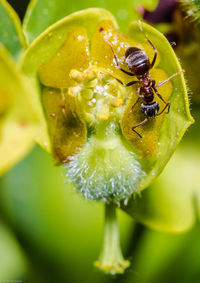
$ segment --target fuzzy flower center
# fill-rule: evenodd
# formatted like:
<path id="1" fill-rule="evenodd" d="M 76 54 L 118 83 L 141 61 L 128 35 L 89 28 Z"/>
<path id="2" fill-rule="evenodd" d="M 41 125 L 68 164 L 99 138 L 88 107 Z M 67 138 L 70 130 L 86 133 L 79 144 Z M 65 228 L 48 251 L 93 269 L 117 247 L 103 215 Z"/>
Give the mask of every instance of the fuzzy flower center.
<path id="1" fill-rule="evenodd" d="M 133 194 L 138 193 L 137 186 L 145 174 L 142 170 L 140 165 L 136 158 L 136 156 L 121 134 L 120 123 L 120 118 L 129 97 L 129 92 L 114 79 L 107 74 L 103 73 L 95 67 L 91 67 L 83 72 L 72 70 L 70 73 L 71 78 L 76 82 L 76 86 L 70 88 L 68 94 L 75 98 L 80 118 L 85 121 L 88 127 L 88 138 L 86 143 L 79 153 L 71 157 L 66 166 L 68 180 L 74 183 L 79 192 L 83 194 L 85 198 L 93 200 L 99 200 L 105 203 L 109 203 L 113 202 L 119 206 L 122 200 L 125 205 Z"/>

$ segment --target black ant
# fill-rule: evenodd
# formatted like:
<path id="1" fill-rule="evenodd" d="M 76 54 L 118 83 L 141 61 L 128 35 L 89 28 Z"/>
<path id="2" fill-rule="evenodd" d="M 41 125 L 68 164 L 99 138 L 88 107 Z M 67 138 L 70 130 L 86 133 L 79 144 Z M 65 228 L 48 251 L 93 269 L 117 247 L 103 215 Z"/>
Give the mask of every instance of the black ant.
<path id="1" fill-rule="evenodd" d="M 181 73 L 185 71 L 183 70 L 179 71 L 163 81 L 156 85 L 155 84 L 155 80 L 151 79 L 149 71 L 152 69 L 156 61 L 157 55 L 157 51 L 152 42 L 148 38 L 144 32 L 142 28 L 141 22 L 139 20 L 138 24 L 141 31 L 144 35 L 146 39 L 151 46 L 154 51 L 154 56 L 151 64 L 148 56 L 142 49 L 135 47 L 131 47 L 126 50 L 125 55 L 125 62 L 127 66 L 131 72 L 129 72 L 121 68 L 119 64 L 119 61 L 116 54 L 115 54 L 111 43 L 104 39 L 110 46 L 113 54 L 116 65 L 121 71 L 130 76 L 136 76 L 138 80 L 136 81 L 132 81 L 126 84 L 117 78 L 114 77 L 119 83 L 126 87 L 139 83 L 140 86 L 139 91 L 139 96 L 135 103 L 132 107 L 131 112 L 138 102 L 139 102 L 140 98 L 143 98 L 145 103 L 141 103 L 141 112 L 145 114 L 146 118 L 143 121 L 132 127 L 132 130 L 141 138 L 143 137 L 134 129 L 144 124 L 148 121 L 148 118 L 150 118 L 161 115 L 167 107 L 168 109 L 167 113 L 169 113 L 170 107 L 170 101 L 166 102 L 163 98 L 158 92 L 157 88 L 164 84 L 172 78 Z M 154 99 L 154 92 L 165 104 L 165 105 L 162 111 L 158 114 L 159 108 L 159 104 L 157 101 L 153 101 Z M 100 28 L 100 32 L 104 31 L 104 29 Z"/>

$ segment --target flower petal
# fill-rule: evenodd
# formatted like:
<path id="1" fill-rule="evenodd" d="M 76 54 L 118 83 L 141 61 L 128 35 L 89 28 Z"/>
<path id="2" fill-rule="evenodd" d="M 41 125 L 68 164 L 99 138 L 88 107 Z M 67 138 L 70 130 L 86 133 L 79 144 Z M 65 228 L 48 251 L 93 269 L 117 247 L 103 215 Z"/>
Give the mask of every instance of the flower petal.
<path id="1" fill-rule="evenodd" d="M 29 87 L 27 92 L 24 81 L 19 75 L 14 64 L 6 50 L 0 46 L 0 160 L 0 176 L 9 169 L 29 151 L 32 147 L 34 143 L 33 138 L 37 132 L 37 116 L 34 112 L 32 102 L 29 95 L 31 88 Z"/>
<path id="2" fill-rule="evenodd" d="M 183 75 L 182 73 L 158 88 L 159 92 L 167 102 L 169 100 L 171 104 L 170 112 L 167 116 L 164 112 L 161 116 L 156 117 L 149 121 L 144 125 L 137 128 L 138 132 L 144 137 L 142 139 L 135 134 L 133 138 L 132 127 L 143 120 L 146 116 L 139 114 L 142 111 L 138 108 L 141 104 L 140 102 L 134 110 L 131 114 L 130 110 L 138 96 L 135 89 L 134 95 L 131 99 L 123 115 L 121 123 L 122 131 L 127 140 L 131 143 L 134 148 L 137 149 L 141 156 L 141 161 L 147 173 L 147 177 L 141 185 L 141 189 L 146 188 L 161 172 L 176 148 L 186 130 L 194 121 L 190 114 L 188 98 L 186 87 Z M 151 70 L 151 78 L 156 80 L 156 84 L 165 79 L 167 73 L 168 77 L 175 73 L 181 71 L 181 67 L 175 54 L 167 40 L 162 34 L 147 24 L 142 24 L 144 31 L 155 46 L 158 51 L 160 59 L 157 67 L 160 68 Z M 128 34 L 128 36 L 141 43 L 146 45 L 147 41 L 144 35 L 140 30 L 137 22 L 133 22 L 130 27 Z M 164 104 L 159 98 L 155 96 L 155 99 L 160 105 L 162 111 Z M 144 50 L 149 56 L 151 62 L 152 58 L 148 51 L 152 49 L 149 43 L 147 49 Z"/>
<path id="3" fill-rule="evenodd" d="M 36 90 L 35 95 L 37 102 L 38 113 L 40 113 L 41 125 L 41 134 L 37 138 L 38 143 L 48 151 L 52 149 L 49 145 L 52 144 L 47 128 L 46 120 L 42 111 L 40 96 L 41 90 L 38 84 L 38 73 L 40 70 L 40 77 L 43 84 L 49 87 L 59 88 L 52 90 L 54 97 L 58 94 L 59 89 L 67 88 L 72 85 L 72 81 L 69 77 L 69 73 L 72 68 L 83 69 L 88 67 L 89 63 L 88 42 L 89 42 L 98 23 L 104 20 L 111 20 L 115 26 L 116 24 L 114 18 L 110 13 L 103 9 L 94 9 L 96 8 L 78 12 L 65 18 L 49 28 L 38 38 L 31 44 L 22 60 L 22 70 Z M 81 137 L 78 141 L 80 146 L 85 138 L 85 127 L 78 118 L 75 124 L 83 127 L 80 129 Z M 69 136 L 66 140 L 66 134 L 63 132 L 58 135 L 58 139 L 62 138 L 62 145 L 66 149 L 65 145 L 67 141 L 71 142 Z M 59 106 L 56 102 L 54 111 L 50 113 L 52 109 L 45 111 L 50 114 L 57 112 Z M 49 99 L 45 99 L 46 102 L 51 103 L 52 99 L 49 94 Z M 63 116 L 63 120 L 69 127 L 69 121 L 67 122 Z M 52 124 L 47 126 L 51 128 L 50 132 L 52 133 Z M 47 90 L 44 96 L 47 98 Z M 75 134 L 77 129 L 73 129 Z M 61 158 L 61 162 L 66 159 Z M 65 133 L 69 133 L 68 129 Z M 51 120 L 48 119 L 49 124 Z M 70 133 L 73 132 L 71 128 Z M 56 132 L 58 134 L 57 129 Z"/>

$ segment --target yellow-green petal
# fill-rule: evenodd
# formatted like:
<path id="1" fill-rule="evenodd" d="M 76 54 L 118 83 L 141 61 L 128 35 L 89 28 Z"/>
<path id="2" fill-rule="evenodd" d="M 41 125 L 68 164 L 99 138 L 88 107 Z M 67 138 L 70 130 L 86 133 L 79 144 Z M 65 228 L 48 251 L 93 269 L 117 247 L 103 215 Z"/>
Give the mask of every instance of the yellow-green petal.
<path id="1" fill-rule="evenodd" d="M 88 43 L 87 32 L 85 28 L 80 27 L 76 27 L 69 31 L 66 37 L 66 40 L 60 48 L 52 57 L 50 60 L 41 65 L 39 70 L 40 80 L 43 85 L 58 88 L 68 88 L 74 85 L 73 81 L 69 75 L 72 69 L 80 70 L 84 70 L 89 67 L 89 48 Z"/>
<path id="2" fill-rule="evenodd" d="M 187 129 L 194 121 L 190 114 L 187 90 L 183 74 L 180 74 L 173 78 L 165 84 L 158 88 L 159 93 L 167 100 L 171 102 L 170 114 L 163 113 L 160 117 L 153 118 L 144 125 L 137 128 L 137 130 L 143 137 L 142 139 L 135 134 L 132 130 L 133 126 L 142 121 L 145 117 L 141 112 L 140 106 L 141 102 L 135 107 L 133 112 L 134 116 L 131 117 L 130 110 L 138 96 L 137 89 L 135 87 L 135 91 L 123 115 L 121 123 L 122 131 L 125 137 L 133 147 L 137 150 L 141 157 L 141 164 L 144 166 L 147 176 L 142 183 L 140 187 L 142 189 L 146 188 L 161 172 L 175 150 L 183 135 Z M 144 31 L 155 46 L 158 52 L 159 58 L 158 65 L 150 71 L 151 78 L 156 80 L 156 84 L 160 83 L 163 79 L 172 75 L 177 72 L 181 71 L 181 67 L 174 52 L 166 38 L 159 32 L 157 30 L 146 24 L 142 24 Z M 145 51 L 149 56 L 150 60 L 152 60 L 149 50 L 153 50 L 150 45 L 146 45 L 147 41 L 144 35 L 140 30 L 137 22 L 133 22 L 130 26 L 128 33 L 128 36 L 146 47 Z M 160 105 L 161 111 L 165 105 L 155 94 L 155 99 Z"/>
<path id="3" fill-rule="evenodd" d="M 49 28 L 34 41 L 27 50 L 21 64 L 21 69 L 28 79 L 29 83 L 33 85 L 36 91 L 35 94 L 35 98 L 37 106 L 37 112 L 39 113 L 40 117 L 41 128 L 40 135 L 36 138 L 39 144 L 48 151 L 51 152 L 52 139 L 49 136 L 49 131 L 47 127 L 46 119 L 42 110 L 41 95 L 42 90 L 38 80 L 38 73 L 40 73 L 40 78 L 43 85 L 60 89 L 68 87 L 72 85 L 72 81 L 69 76 L 70 69 L 74 68 L 83 69 L 89 65 L 88 41 L 90 41 L 94 31 L 99 22 L 106 20 L 110 20 L 116 26 L 115 20 L 110 13 L 103 9 L 97 9 L 89 9 L 75 13 L 61 20 Z M 85 135 L 85 127 L 82 123 L 82 128 L 81 133 Z M 85 136 L 80 138 L 80 145 Z M 64 139 L 63 142 L 63 146 L 68 141 Z M 79 41 L 74 41 L 75 38 Z M 49 124 L 48 127 L 52 128 Z"/>
<path id="4" fill-rule="evenodd" d="M 78 117 L 76 113 L 76 109 L 74 97 L 68 96 L 66 92 L 58 89 L 44 87 L 42 94 L 42 99 L 45 110 L 45 112 L 50 134 L 52 147 L 52 152 L 54 160 L 57 164 L 61 163 L 65 163 L 69 161 L 69 157 L 77 153 L 84 144 L 86 140 L 86 130 L 85 126 Z"/>
<path id="5" fill-rule="evenodd" d="M 29 93 L 31 92 L 31 88 L 26 88 L 22 77 L 18 73 L 14 64 L 6 50 L 0 46 L 0 176 L 9 169 L 17 162 L 27 154 L 34 144 L 33 138 L 37 132 L 37 117 L 34 111 Z"/>

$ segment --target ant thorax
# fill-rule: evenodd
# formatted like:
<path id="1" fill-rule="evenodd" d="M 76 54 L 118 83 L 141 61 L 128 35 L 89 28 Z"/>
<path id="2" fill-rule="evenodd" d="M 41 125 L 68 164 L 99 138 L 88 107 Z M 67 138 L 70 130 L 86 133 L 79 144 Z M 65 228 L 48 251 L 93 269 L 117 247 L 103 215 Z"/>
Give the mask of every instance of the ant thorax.
<path id="1" fill-rule="evenodd" d="M 143 97 L 145 102 L 147 103 L 151 103 L 154 99 L 154 94 L 152 86 L 154 85 L 154 80 L 153 80 L 150 78 L 150 74 L 148 73 L 146 74 L 139 79 L 141 87 L 139 89 L 139 93 L 140 97 Z"/>
<path id="2" fill-rule="evenodd" d="M 142 87 L 150 87 L 152 85 L 152 81 L 150 77 L 150 73 L 149 72 L 147 73 L 141 77 L 139 79 L 140 82 Z"/>

